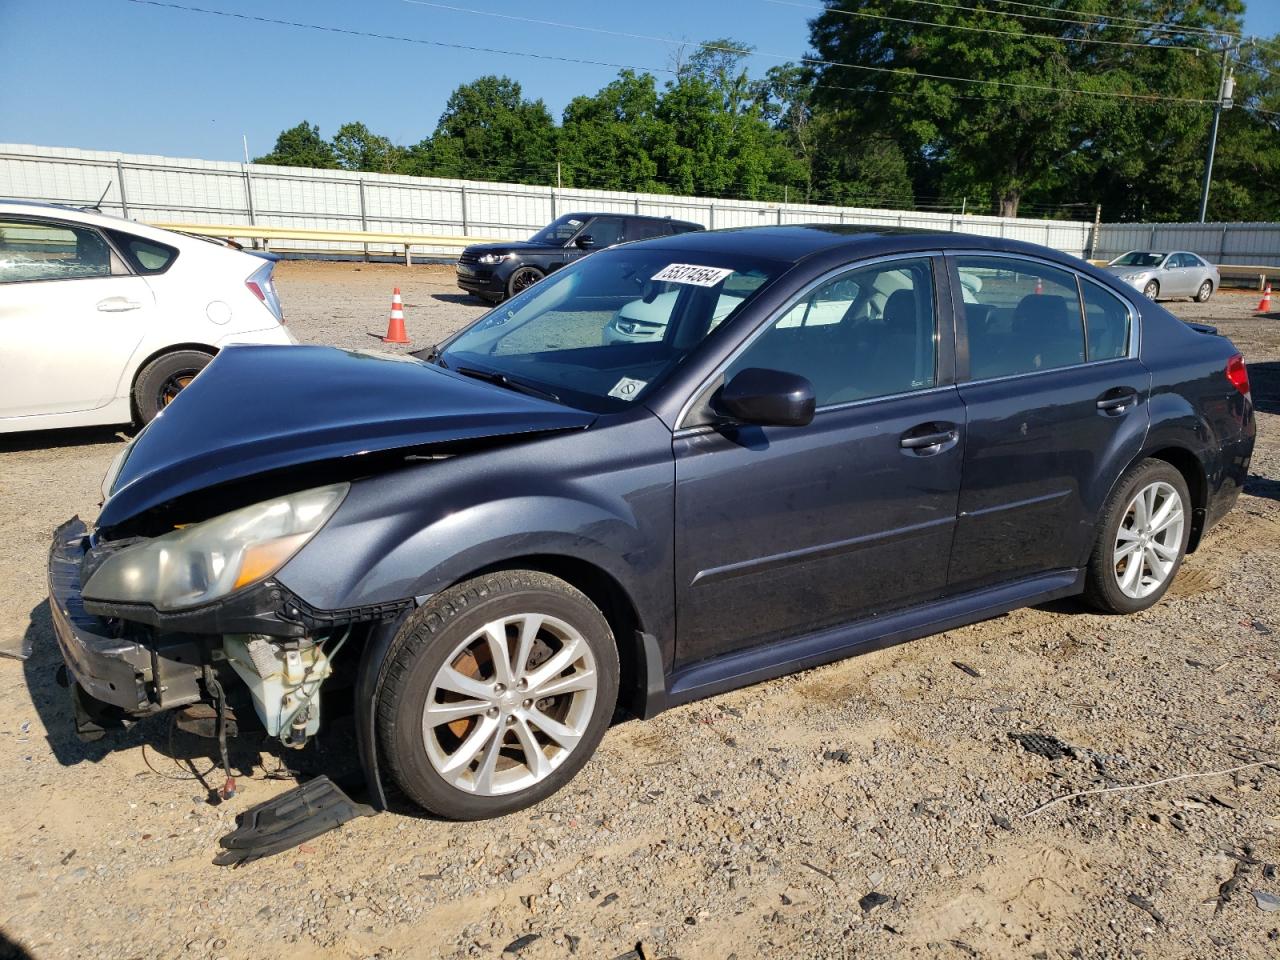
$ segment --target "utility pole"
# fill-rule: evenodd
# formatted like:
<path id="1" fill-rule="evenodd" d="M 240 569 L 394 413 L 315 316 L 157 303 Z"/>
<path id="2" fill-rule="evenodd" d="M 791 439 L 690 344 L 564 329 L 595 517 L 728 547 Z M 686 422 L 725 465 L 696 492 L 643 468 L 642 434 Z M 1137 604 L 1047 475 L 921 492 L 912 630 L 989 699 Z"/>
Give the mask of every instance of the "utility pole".
<path id="1" fill-rule="evenodd" d="M 1199 222 L 1205 223 L 1220 119 L 1222 109 L 1231 109 L 1234 83 L 1230 61 L 1230 54 L 1239 50 L 1239 44 L 1232 46 L 1228 40 L 1222 49 L 1222 65 L 1219 92 L 1215 103 L 1201 195 Z"/>

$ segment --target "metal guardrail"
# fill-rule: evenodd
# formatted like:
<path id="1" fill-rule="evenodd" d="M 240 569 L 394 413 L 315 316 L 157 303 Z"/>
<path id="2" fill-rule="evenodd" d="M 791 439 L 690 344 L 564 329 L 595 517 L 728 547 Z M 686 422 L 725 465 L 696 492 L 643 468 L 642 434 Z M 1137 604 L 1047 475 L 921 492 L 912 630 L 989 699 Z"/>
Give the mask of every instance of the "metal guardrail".
<path id="1" fill-rule="evenodd" d="M 153 222 L 148 225 L 162 229 L 215 238 L 262 240 L 264 250 L 268 250 L 271 240 L 290 240 L 364 244 L 367 255 L 369 244 L 381 244 L 404 247 L 405 265 L 412 265 L 412 246 L 462 248 L 475 243 L 494 242 L 493 238 L 483 238 L 449 235 L 427 235 L 363 231 L 348 231 L 293 227 L 278 227 L 247 224 L 209 224 Z"/>

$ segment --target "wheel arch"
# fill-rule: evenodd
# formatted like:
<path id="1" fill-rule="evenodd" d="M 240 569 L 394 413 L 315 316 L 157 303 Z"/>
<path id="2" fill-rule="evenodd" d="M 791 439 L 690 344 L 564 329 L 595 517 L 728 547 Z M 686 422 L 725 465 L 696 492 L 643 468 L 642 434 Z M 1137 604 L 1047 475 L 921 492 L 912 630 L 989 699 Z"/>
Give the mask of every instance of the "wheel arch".
<path id="1" fill-rule="evenodd" d="M 665 660 L 655 635 L 645 632 L 639 609 L 630 594 L 610 572 L 586 559 L 563 554 L 538 553 L 507 558 L 454 577 L 442 590 L 474 578 L 504 570 L 531 569 L 556 576 L 578 589 L 602 611 L 614 634 L 619 656 L 619 706 L 627 712 L 646 720 L 667 706 Z M 413 610 L 409 607 L 396 618 L 372 625 L 362 650 L 355 677 L 355 722 L 359 761 L 375 807 L 384 810 L 391 808 L 377 748 L 376 707 L 384 676 L 384 665 L 398 632 Z"/>
<path id="2" fill-rule="evenodd" d="M 217 356 L 218 348 L 209 344 L 196 341 L 164 345 L 154 350 L 135 365 L 130 376 L 128 386 L 128 394 L 131 411 L 136 421 L 139 415 L 135 395 L 138 381 L 143 371 L 154 361 L 167 354 L 187 350 L 206 353 L 211 357 Z"/>
<path id="3" fill-rule="evenodd" d="M 1198 456 L 1189 448 L 1182 446 L 1165 446 L 1143 453 L 1134 464 L 1145 459 L 1156 459 L 1170 464 L 1182 475 L 1192 500 L 1191 528 L 1186 552 L 1191 553 L 1197 548 L 1206 524 L 1209 482 L 1207 469 Z"/>
<path id="4" fill-rule="evenodd" d="M 480 576 L 506 570 L 528 569 L 550 574 L 578 589 L 601 611 L 613 632 L 619 658 L 619 706 L 632 715 L 646 719 L 662 709 L 661 699 L 665 694 L 665 664 L 655 637 L 647 631 L 638 606 L 623 584 L 610 572 L 586 559 L 564 554 L 538 553 L 511 557 L 475 570 L 456 578 L 450 586 Z"/>

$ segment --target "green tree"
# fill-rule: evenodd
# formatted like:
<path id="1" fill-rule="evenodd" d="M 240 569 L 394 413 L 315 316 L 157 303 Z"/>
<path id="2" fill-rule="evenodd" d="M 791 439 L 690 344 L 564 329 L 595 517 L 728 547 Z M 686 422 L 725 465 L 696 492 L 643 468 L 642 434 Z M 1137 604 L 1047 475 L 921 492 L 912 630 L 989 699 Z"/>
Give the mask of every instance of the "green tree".
<path id="1" fill-rule="evenodd" d="M 297 125 L 281 132 L 277 138 L 274 148 L 270 153 L 254 159 L 254 163 L 330 169 L 339 166 L 333 147 L 321 137 L 318 127 L 304 120 Z"/>
<path id="2" fill-rule="evenodd" d="M 524 99 L 520 84 L 506 77 L 486 76 L 460 86 L 451 95 L 435 131 L 431 137 L 411 150 L 405 164 L 409 172 L 429 176 L 544 184 L 553 176 L 558 131 L 543 101 Z"/>
<path id="3" fill-rule="evenodd" d="M 1062 17 L 1036 19 L 1010 11 L 954 5 L 921 10 L 900 0 L 829 0 L 828 9 L 811 22 L 811 44 L 824 64 L 817 67 L 816 108 L 851 127 L 850 137 L 880 135 L 897 143 L 907 160 L 917 194 L 990 197 L 994 212 L 1015 216 L 1023 199 L 1050 204 L 1092 193 L 1130 202 L 1165 209 L 1192 193 L 1185 183 L 1192 154 L 1190 130 L 1208 117 L 1201 105 L 1139 102 L 1110 94 L 1196 98 L 1211 97 L 1216 85 L 1215 59 L 1193 50 L 1151 49 L 1158 46 L 1206 47 L 1209 38 L 1188 28 L 1239 29 L 1242 0 L 1192 0 L 1174 5 L 1158 0 L 1058 0 Z M 1184 33 L 1147 32 L 1120 23 L 1126 17 L 1162 22 Z M 1110 27 L 1079 23 L 1086 15 L 1113 17 Z M 937 77 L 960 77 L 996 82 L 965 84 Z M 842 64 L 878 67 L 892 72 L 858 71 Z M 1045 88 L 1072 89 L 1082 93 L 1061 93 Z M 1111 44 L 1086 43 L 1082 40 L 1113 40 Z M 1139 182 L 1143 169 L 1156 174 Z"/>
<path id="4" fill-rule="evenodd" d="M 565 109 L 559 138 L 563 183 L 567 186 L 591 187 L 648 192 L 667 192 L 659 180 L 655 150 L 669 132 L 657 116 L 659 97 L 653 75 L 623 70 L 615 80 L 593 95 L 576 97 Z"/>
<path id="5" fill-rule="evenodd" d="M 372 133 L 363 122 L 349 122 L 339 128 L 332 141 L 332 147 L 339 166 L 347 170 L 383 173 L 395 172 L 403 157 L 403 149 L 393 144 L 389 138 Z"/>

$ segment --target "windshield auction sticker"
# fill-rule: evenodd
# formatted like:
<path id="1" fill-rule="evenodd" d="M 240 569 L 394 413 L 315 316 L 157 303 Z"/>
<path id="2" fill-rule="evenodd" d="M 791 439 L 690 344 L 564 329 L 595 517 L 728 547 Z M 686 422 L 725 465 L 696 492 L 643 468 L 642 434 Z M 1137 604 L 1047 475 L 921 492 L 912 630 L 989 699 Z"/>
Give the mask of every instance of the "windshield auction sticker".
<path id="1" fill-rule="evenodd" d="M 624 377 L 609 391 L 608 396 L 630 401 L 634 399 L 643 388 L 647 385 L 647 381 L 645 381 Z"/>
<path id="2" fill-rule="evenodd" d="M 714 287 L 735 271 L 731 268 L 721 268 L 684 264 L 670 264 L 650 279 L 654 281 L 671 282 L 706 287 Z"/>

